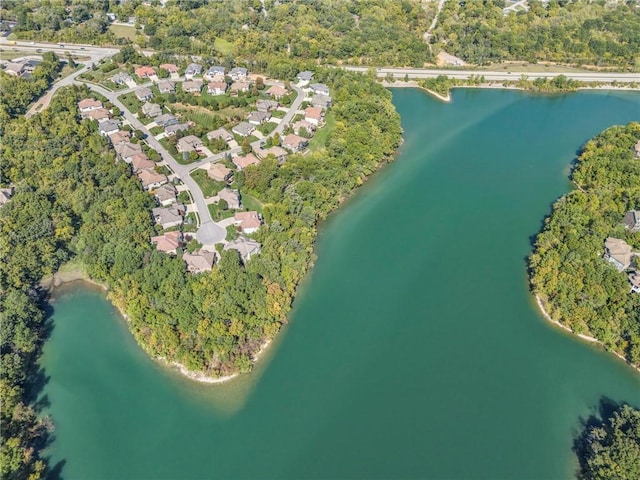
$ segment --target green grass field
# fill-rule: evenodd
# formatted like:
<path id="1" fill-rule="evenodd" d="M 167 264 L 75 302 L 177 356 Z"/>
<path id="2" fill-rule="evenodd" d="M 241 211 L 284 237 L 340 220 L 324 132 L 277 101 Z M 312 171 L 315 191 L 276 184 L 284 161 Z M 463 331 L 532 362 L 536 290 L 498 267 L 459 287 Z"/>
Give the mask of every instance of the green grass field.
<path id="1" fill-rule="evenodd" d="M 214 48 L 224 55 L 228 55 L 232 53 L 233 51 L 233 44 L 230 42 L 221 38 L 216 38 L 214 42 Z"/>
<path id="2" fill-rule="evenodd" d="M 325 144 L 328 136 L 331 131 L 335 125 L 335 118 L 333 112 L 329 112 L 325 118 L 325 125 L 317 131 L 315 135 L 312 139 L 309 144 L 309 149 L 312 151 L 319 151 L 325 149 Z"/>
<path id="3" fill-rule="evenodd" d="M 263 204 L 258 199 L 248 194 L 243 192 L 241 196 L 242 205 L 244 209 L 251 211 L 256 211 L 262 214 L 262 210 Z"/>
<path id="4" fill-rule="evenodd" d="M 110 25 L 109 28 L 114 34 L 116 37 L 125 38 L 135 42 L 136 36 L 136 30 L 134 26 L 124 25 Z"/>
<path id="5" fill-rule="evenodd" d="M 193 179 L 200 187 L 204 196 L 209 197 L 215 196 L 226 185 L 222 182 L 217 182 L 209 178 L 206 170 L 198 169 L 190 173 Z"/>

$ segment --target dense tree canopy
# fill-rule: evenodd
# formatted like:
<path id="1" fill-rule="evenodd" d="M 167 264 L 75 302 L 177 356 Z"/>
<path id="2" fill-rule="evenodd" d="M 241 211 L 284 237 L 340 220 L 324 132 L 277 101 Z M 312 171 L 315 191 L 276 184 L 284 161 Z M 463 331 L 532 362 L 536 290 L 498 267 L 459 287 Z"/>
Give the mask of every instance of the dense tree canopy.
<path id="1" fill-rule="evenodd" d="M 640 295 L 631 293 L 626 274 L 620 272 L 602 258 L 605 239 L 610 236 L 623 239 L 636 250 L 640 252 L 640 233 L 632 233 L 621 224 L 624 213 L 632 209 L 640 210 L 640 160 L 634 157 L 634 146 L 640 139 L 640 123 L 631 123 L 626 126 L 612 127 L 588 142 L 578 160 L 572 177 L 578 188 L 556 202 L 543 230 L 537 237 L 534 253 L 530 257 L 531 281 L 534 292 L 539 295 L 551 317 L 577 332 L 594 336 L 608 348 L 620 353 L 631 362 L 640 363 Z"/>

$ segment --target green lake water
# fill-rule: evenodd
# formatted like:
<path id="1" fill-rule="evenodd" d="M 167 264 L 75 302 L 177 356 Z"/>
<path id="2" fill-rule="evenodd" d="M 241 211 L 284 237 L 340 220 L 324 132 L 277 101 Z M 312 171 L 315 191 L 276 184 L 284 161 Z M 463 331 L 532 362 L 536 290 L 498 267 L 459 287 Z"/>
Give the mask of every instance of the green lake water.
<path id="1" fill-rule="evenodd" d="M 551 203 L 570 188 L 567 178 L 569 164 L 584 141 L 608 126 L 640 119 L 640 96 L 633 93 L 579 93 L 557 96 L 537 96 L 501 90 L 456 90 L 451 104 L 440 103 L 419 90 L 397 89 L 392 93 L 405 130 L 405 142 L 395 163 L 376 176 L 323 227 L 316 266 L 304 286 L 288 326 L 254 373 L 222 386 L 203 386 L 184 379 L 151 361 L 135 344 L 125 324 L 100 291 L 76 286 L 60 289 L 54 301 L 54 329 L 41 361 L 49 380 L 44 390 L 56 428 L 51 454 L 64 479 L 414 479 L 570 479 L 576 467 L 570 446 L 580 418 L 590 414 L 603 396 L 640 407 L 640 376 L 619 360 L 543 321 L 527 288 L 526 257 Z"/>

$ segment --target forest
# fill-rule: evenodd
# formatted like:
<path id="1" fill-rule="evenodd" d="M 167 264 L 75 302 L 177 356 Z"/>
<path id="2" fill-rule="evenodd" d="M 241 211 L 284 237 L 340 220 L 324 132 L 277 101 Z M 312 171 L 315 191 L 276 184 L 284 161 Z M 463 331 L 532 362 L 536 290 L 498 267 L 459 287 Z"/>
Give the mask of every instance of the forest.
<path id="1" fill-rule="evenodd" d="M 39 452 L 47 443 L 50 421 L 38 418 L 39 411 L 32 387 L 45 372 L 39 371 L 36 362 L 47 335 L 46 294 L 38 288 L 39 280 L 70 260 L 80 263 L 91 278 L 109 285 L 109 298 L 127 314 L 134 337 L 150 355 L 174 360 L 213 376 L 250 371 L 255 353 L 285 325 L 297 286 L 314 261 L 313 247 L 318 224 L 383 163 L 391 160 L 400 141 L 401 129 L 389 92 L 368 77 L 333 69 L 316 71 L 316 78 L 332 87 L 336 123 L 323 150 L 307 155 L 291 155 L 283 166 L 268 160 L 245 170 L 240 180 L 248 191 L 264 203 L 265 224 L 255 236 L 263 244 L 262 253 L 243 266 L 236 251 L 227 251 L 212 273 L 189 275 L 180 256 L 171 258 L 156 251 L 148 240 L 155 234 L 151 215 L 152 197 L 143 190 L 124 162 L 115 163 L 115 154 L 94 123 L 80 119 L 75 103 L 90 93 L 82 87 L 61 89 L 47 110 L 28 119 L 22 116 L 5 123 L 0 144 L 0 185 L 14 185 L 16 194 L 0 210 L 0 303 L 2 319 L 0 399 L 2 403 L 2 445 L 0 449 L 1 473 L 4 478 L 41 478 L 47 467 Z M 278 67 L 291 72 L 290 79 L 298 72 L 296 65 Z"/>
<path id="2" fill-rule="evenodd" d="M 531 285 L 535 294 L 539 296 L 550 316 L 575 332 L 595 337 L 608 349 L 623 355 L 629 362 L 640 365 L 640 295 L 631 293 L 626 274 L 603 259 L 605 238 L 612 237 L 623 239 L 636 251 L 640 251 L 640 233 L 633 233 L 624 227 L 621 220 L 626 211 L 640 208 L 640 161 L 634 157 L 634 147 L 640 139 L 640 123 L 633 122 L 627 125 L 611 127 L 588 142 L 576 162 L 571 177 L 577 188 L 558 200 L 535 242 L 535 249 L 529 260 Z M 635 257 L 636 267 L 640 258 Z"/>
<path id="3" fill-rule="evenodd" d="M 571 1 L 563 0 L 550 1 L 547 5 L 535 0 L 527 1 L 531 8 L 525 13 L 503 15 L 505 1 L 468 0 L 464 2 L 446 2 L 442 11 L 431 41 L 448 52 L 474 64 L 485 64 L 510 60 L 522 60 L 532 62 L 556 62 L 568 64 L 603 67 L 613 66 L 640 71 L 640 11 L 634 2 L 616 2 L 615 6 L 604 2 Z"/>
<path id="4" fill-rule="evenodd" d="M 578 457 L 579 467 L 577 476 L 579 480 L 634 480 L 640 478 L 640 411 L 628 405 L 618 405 L 604 398 L 600 403 L 598 415 L 594 415 L 585 422 L 584 427 L 574 442 L 574 450 Z"/>

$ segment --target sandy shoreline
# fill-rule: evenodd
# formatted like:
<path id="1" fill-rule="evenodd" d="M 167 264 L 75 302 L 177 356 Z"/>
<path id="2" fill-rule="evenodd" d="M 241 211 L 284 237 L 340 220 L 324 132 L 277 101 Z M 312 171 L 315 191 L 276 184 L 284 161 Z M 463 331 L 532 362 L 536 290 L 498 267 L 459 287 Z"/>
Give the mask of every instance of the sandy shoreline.
<path id="1" fill-rule="evenodd" d="M 545 319 L 551 323 L 576 336 L 588 342 L 597 344 L 603 347 L 607 353 L 610 353 L 622 360 L 628 365 L 640 373 L 640 365 L 637 365 L 630 362 L 622 355 L 614 351 L 606 349 L 603 343 L 594 337 L 583 334 L 576 333 L 570 328 L 551 318 L 545 308 L 541 298 L 538 294 L 535 294 L 536 302 L 540 311 Z"/>

